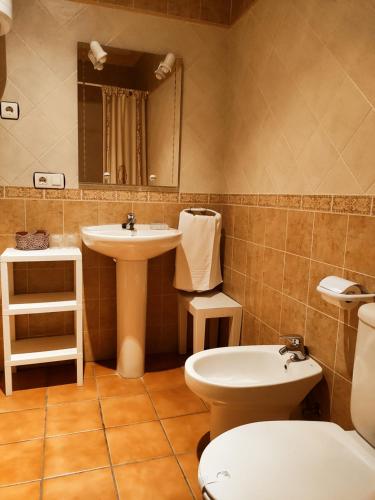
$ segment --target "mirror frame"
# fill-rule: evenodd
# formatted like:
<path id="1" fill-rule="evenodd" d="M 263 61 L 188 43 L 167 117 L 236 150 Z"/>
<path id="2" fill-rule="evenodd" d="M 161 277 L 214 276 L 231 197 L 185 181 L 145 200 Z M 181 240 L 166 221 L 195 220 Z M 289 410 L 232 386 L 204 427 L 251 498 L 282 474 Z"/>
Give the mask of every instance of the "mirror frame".
<path id="1" fill-rule="evenodd" d="M 183 61 L 181 57 L 176 57 L 174 72 L 177 72 L 175 93 L 176 97 L 175 104 L 175 122 L 173 142 L 178 153 L 173 155 L 173 171 L 177 171 L 177 181 L 176 186 L 125 185 L 121 184 L 107 184 L 82 182 L 79 178 L 79 156 L 78 159 L 78 175 L 79 189 L 105 190 L 142 191 L 169 192 L 179 192 L 180 188 L 180 182 L 181 174 L 180 170 L 181 164 L 181 140 L 182 130 L 183 82 Z M 79 50 L 88 43 L 84 42 L 77 42 L 77 65 Z M 165 54 L 154 53 L 162 58 L 166 55 Z M 78 76 L 77 78 L 77 103 L 78 101 Z M 79 144 L 79 125 L 77 132 Z M 123 50 L 134 50 L 132 49 L 127 49 L 123 48 Z M 110 45 L 105 48 L 111 49 Z M 78 106 L 77 107 L 77 113 L 79 113 Z"/>

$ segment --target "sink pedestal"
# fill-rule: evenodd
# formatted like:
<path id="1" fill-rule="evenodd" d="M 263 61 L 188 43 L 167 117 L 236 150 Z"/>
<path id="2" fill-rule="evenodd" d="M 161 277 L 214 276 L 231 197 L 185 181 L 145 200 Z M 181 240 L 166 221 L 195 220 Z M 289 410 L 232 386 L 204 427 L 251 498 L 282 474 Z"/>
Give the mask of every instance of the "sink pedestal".
<path id="1" fill-rule="evenodd" d="M 146 318 L 147 294 L 147 260 L 135 261 L 129 261 L 117 260 L 116 267 L 117 311 L 117 371 L 122 377 L 129 378 L 137 378 L 143 376 L 144 372 L 145 350 Z"/>

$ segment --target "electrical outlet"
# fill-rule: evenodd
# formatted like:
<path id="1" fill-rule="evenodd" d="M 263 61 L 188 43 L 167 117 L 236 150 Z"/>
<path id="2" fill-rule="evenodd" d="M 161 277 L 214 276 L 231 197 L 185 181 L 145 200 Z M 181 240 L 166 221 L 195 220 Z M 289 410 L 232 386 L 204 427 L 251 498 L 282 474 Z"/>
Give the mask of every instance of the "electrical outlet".
<path id="1" fill-rule="evenodd" d="M 0 106 L 0 115 L 2 119 L 18 120 L 19 118 L 19 106 L 17 102 L 15 102 L 1 101 Z"/>
<path id="2" fill-rule="evenodd" d="M 33 176 L 34 184 L 35 189 L 65 189 L 65 175 L 62 173 L 54 173 L 38 172 L 34 172 Z"/>

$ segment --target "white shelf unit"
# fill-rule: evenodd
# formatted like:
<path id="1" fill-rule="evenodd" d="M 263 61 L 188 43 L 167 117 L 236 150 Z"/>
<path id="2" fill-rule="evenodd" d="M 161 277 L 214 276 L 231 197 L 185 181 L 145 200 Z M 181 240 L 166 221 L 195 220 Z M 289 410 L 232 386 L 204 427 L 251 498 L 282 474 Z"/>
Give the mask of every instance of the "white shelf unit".
<path id="1" fill-rule="evenodd" d="M 82 318 L 82 257 L 80 249 L 72 246 L 72 248 L 50 248 L 45 250 L 23 251 L 12 248 L 5 250 L 0 257 L 3 329 L 4 355 L 5 389 L 6 395 L 12 394 L 12 367 L 40 363 L 76 359 L 77 375 L 77 384 L 82 386 L 83 380 Z M 64 292 L 25 294 L 14 294 L 13 273 L 13 264 L 17 262 L 41 262 L 44 261 L 74 261 L 75 291 Z M 15 315 L 57 312 L 64 312 L 73 310 L 75 317 L 75 335 L 35 337 L 17 340 L 15 329 Z"/>

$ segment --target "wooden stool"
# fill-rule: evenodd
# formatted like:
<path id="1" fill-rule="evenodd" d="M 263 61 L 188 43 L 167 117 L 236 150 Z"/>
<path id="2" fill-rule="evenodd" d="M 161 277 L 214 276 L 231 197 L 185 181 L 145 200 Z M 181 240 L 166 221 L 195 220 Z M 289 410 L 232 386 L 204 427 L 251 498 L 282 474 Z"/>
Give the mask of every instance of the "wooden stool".
<path id="1" fill-rule="evenodd" d="M 179 293 L 178 298 L 178 332 L 179 354 L 185 354 L 187 350 L 187 312 L 191 313 L 193 317 L 193 352 L 195 353 L 204 350 L 205 340 L 205 333 L 206 319 L 230 317 L 230 328 L 228 346 L 239 346 L 242 317 L 242 306 L 238 303 L 223 293 L 219 292 L 211 292 L 209 293 L 199 294 Z"/>

